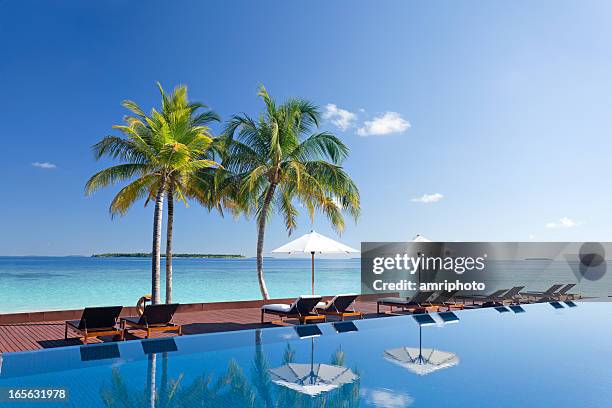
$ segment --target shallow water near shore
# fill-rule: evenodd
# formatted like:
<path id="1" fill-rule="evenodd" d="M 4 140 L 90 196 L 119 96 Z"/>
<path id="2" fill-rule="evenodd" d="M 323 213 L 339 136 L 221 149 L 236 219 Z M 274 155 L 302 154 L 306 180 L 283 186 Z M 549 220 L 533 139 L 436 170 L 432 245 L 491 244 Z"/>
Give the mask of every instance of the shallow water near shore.
<path id="1" fill-rule="evenodd" d="M 151 293 L 151 262 L 149 258 L 38 257 L 0 257 L 0 313 L 53 310 L 77 309 L 87 306 L 112 305 L 135 305 L 140 296 Z M 254 258 L 229 259 L 174 258 L 173 263 L 173 302 L 184 303 L 248 300 L 261 298 L 258 285 Z M 293 297 L 311 292 L 311 260 L 302 258 L 264 259 L 265 280 L 272 298 Z M 360 259 L 316 259 L 316 292 L 325 295 L 360 291 Z M 162 258 L 162 299 L 165 287 L 165 265 Z"/>

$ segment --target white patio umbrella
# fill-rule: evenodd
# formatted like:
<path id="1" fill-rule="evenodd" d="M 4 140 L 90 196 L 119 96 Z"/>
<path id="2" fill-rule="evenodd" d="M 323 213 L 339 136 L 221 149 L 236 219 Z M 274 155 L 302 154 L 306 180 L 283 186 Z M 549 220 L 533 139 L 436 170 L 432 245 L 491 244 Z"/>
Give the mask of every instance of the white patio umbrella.
<path id="1" fill-rule="evenodd" d="M 359 253 L 359 251 L 318 233 L 313 230 L 309 233 L 302 236 L 280 247 L 273 250 L 272 253 L 311 253 L 311 262 L 312 276 L 311 280 L 312 288 L 312 293 L 314 296 L 314 257 L 315 253 L 325 254 L 344 253 Z"/>
<path id="2" fill-rule="evenodd" d="M 413 242 L 432 242 L 432 241 L 425 237 L 419 234 L 417 234 L 412 241 Z"/>

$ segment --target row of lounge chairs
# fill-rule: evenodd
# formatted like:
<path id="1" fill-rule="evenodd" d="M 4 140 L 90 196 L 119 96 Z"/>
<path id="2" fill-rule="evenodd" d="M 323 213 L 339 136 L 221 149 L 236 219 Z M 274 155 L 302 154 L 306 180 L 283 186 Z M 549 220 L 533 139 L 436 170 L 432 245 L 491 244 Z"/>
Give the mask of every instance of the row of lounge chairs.
<path id="1" fill-rule="evenodd" d="M 421 291 L 409 298 L 389 297 L 377 299 L 377 313 L 381 313 L 380 306 L 390 306 L 389 313 L 393 314 L 393 307 L 414 313 L 426 313 L 430 311 L 452 310 L 513 304 L 552 301 L 569 301 L 577 299 L 581 296 L 569 292 L 576 284 L 557 284 L 542 292 L 524 291 L 525 286 L 519 286 L 508 289 L 500 289 L 488 295 L 461 295 L 456 291 L 446 292 Z M 85 308 L 80 319 L 65 321 L 65 338 L 68 339 L 69 331 L 77 333 L 86 345 L 89 339 L 100 336 L 115 336 L 124 341 L 126 332 L 131 329 L 144 330 L 148 339 L 154 331 L 175 331 L 178 335 L 182 335 L 182 326 L 171 322 L 179 304 L 158 304 L 145 306 L 142 316 L 120 317 L 123 307 L 118 306 Z M 358 294 L 340 294 L 323 303 L 321 296 L 309 295 L 300 296 L 290 304 L 266 304 L 261 307 L 261 322 L 264 323 L 266 314 L 280 317 L 280 323 L 285 319 L 296 319 L 302 324 L 318 321 L 326 321 L 329 316 L 334 316 L 342 320 L 348 317 L 363 318 L 363 314 L 352 307 Z M 278 323 L 278 319 L 271 322 Z"/>
<path id="2" fill-rule="evenodd" d="M 151 333 L 155 331 L 176 331 L 178 335 L 182 335 L 182 326 L 171 322 L 179 304 L 158 304 L 156 305 L 147 305 L 144 309 L 142 316 L 126 317 L 120 317 L 123 307 L 119 306 L 95 307 L 85 308 L 80 319 L 76 320 L 70 320 L 65 322 L 65 339 L 68 339 L 69 331 L 74 332 L 83 339 L 83 343 L 87 344 L 89 339 L 101 336 L 117 336 L 120 340 L 124 340 L 126 332 L 130 329 L 142 330 L 146 331 L 146 338 L 150 337 Z"/>
<path id="3" fill-rule="evenodd" d="M 298 319 L 302 324 L 313 321 L 326 321 L 328 316 L 336 316 L 343 320 L 347 317 L 354 317 L 363 318 L 362 313 L 354 310 L 352 306 L 358 295 L 356 294 L 340 294 L 335 296 L 327 302 L 322 302 L 322 297 L 314 295 L 306 295 L 298 297 L 292 304 L 266 304 L 261 307 L 261 323 L 264 323 L 264 319 L 266 314 L 274 315 L 280 317 L 281 322 L 283 318 L 289 318 Z"/>
<path id="4" fill-rule="evenodd" d="M 380 306 L 390 306 L 389 313 L 393 313 L 394 307 L 414 313 L 425 313 L 431 310 L 438 311 L 442 308 L 448 310 L 481 307 L 490 307 L 503 306 L 509 304 L 515 304 L 560 301 L 569 301 L 579 299 L 580 295 L 568 293 L 577 284 L 555 284 L 543 292 L 529 291 L 524 291 L 525 286 L 519 286 L 508 289 L 500 289 L 488 295 L 461 295 L 454 291 L 448 292 L 444 291 L 437 294 L 431 291 L 421 291 L 409 298 L 394 297 L 388 298 L 381 298 L 377 300 L 377 312 L 380 313 Z"/>
<path id="5" fill-rule="evenodd" d="M 451 310 L 459 310 L 468 308 L 501 306 L 509 304 L 515 304 L 550 301 L 575 300 L 579 295 L 568 293 L 576 284 L 557 284 L 542 292 L 524 291 L 525 286 L 519 286 L 508 289 L 500 289 L 488 295 L 461 295 L 456 291 L 444 291 L 437 293 L 433 291 L 421 291 L 409 298 L 395 297 L 378 298 L 377 303 L 377 313 L 381 313 L 381 305 L 390 307 L 389 313 L 393 313 L 393 307 L 414 313 L 426 313 L 430 311 Z M 331 315 L 339 316 L 341 320 L 350 316 L 363 317 L 362 313 L 354 310 L 352 306 L 357 296 L 356 294 L 341 294 L 334 297 L 328 302 L 321 302 L 322 297 L 313 295 L 300 296 L 292 304 L 268 304 L 261 307 L 261 322 L 263 323 L 267 314 L 280 317 L 280 323 L 285 318 L 297 319 L 302 324 L 315 321 L 326 321 L 327 317 Z"/>

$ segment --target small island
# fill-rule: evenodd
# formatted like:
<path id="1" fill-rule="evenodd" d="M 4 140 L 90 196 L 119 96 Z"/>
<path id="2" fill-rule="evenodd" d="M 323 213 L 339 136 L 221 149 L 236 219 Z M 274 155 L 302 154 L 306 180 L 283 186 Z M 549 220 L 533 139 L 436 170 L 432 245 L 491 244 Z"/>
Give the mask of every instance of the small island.
<path id="1" fill-rule="evenodd" d="M 202 258 L 225 259 L 229 259 L 244 258 L 244 255 L 234 254 L 201 254 L 179 253 L 171 255 L 174 258 Z M 101 254 L 93 254 L 92 257 L 97 258 L 113 258 L 118 257 L 141 258 L 150 258 L 152 253 L 103 253 Z M 161 254 L 162 259 L 166 254 Z"/>

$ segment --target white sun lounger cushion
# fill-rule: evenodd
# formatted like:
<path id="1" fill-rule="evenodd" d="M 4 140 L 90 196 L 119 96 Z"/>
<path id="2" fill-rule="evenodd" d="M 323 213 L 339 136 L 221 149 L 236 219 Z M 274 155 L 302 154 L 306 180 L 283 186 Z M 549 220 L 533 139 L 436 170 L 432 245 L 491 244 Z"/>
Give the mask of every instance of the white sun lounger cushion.
<path id="1" fill-rule="evenodd" d="M 267 310 L 279 312 L 287 312 L 292 309 L 292 305 L 284 304 L 268 304 L 268 305 L 261 306 L 263 310 Z"/>
<path id="2" fill-rule="evenodd" d="M 301 299 L 320 298 L 320 296 L 316 295 L 302 295 L 297 298 L 293 303 L 289 305 L 285 304 L 270 304 L 262 306 L 262 310 L 268 310 L 278 312 L 282 312 L 286 313 L 292 310 L 297 304 Z"/>

